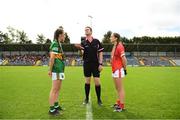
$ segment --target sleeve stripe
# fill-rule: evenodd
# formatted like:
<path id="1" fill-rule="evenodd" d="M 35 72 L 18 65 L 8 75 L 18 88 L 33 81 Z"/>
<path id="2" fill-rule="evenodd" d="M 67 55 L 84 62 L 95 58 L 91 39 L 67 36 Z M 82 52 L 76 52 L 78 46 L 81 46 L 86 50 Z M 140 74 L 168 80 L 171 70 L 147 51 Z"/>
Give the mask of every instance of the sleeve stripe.
<path id="1" fill-rule="evenodd" d="M 101 51 L 105 49 L 103 48 L 102 48 L 97 51 Z"/>
<path id="2" fill-rule="evenodd" d="M 121 53 L 121 57 L 125 56 L 125 53 L 123 53 L 122 55 Z"/>
<path id="3" fill-rule="evenodd" d="M 56 52 L 51 52 L 51 53 L 55 54 L 59 54 Z"/>
<path id="4" fill-rule="evenodd" d="M 84 47 L 80 46 L 80 48 L 84 50 Z"/>

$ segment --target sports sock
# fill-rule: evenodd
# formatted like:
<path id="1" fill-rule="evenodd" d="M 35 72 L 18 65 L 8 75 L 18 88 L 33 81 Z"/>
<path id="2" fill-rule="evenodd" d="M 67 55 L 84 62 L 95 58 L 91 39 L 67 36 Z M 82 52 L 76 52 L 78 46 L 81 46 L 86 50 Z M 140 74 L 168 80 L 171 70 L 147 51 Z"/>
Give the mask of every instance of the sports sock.
<path id="1" fill-rule="evenodd" d="M 117 99 L 116 103 L 118 104 L 120 108 L 124 109 L 124 103 L 121 103 L 119 99 Z"/>
<path id="2" fill-rule="evenodd" d="M 97 98 L 98 100 L 102 100 L 100 99 L 101 93 L 101 87 L 102 86 L 99 85 L 95 86 L 95 87 Z"/>
<path id="3" fill-rule="evenodd" d="M 85 83 L 85 89 L 86 99 L 89 100 L 89 96 L 90 88 L 90 84 Z"/>
<path id="4" fill-rule="evenodd" d="M 54 106 L 50 106 L 50 110 L 48 111 L 53 112 L 55 111 L 55 110 Z"/>
<path id="5" fill-rule="evenodd" d="M 58 102 L 55 102 L 54 104 L 54 108 L 58 108 L 59 106 Z"/>
<path id="6" fill-rule="evenodd" d="M 124 103 L 121 103 L 120 106 L 121 109 L 124 109 Z"/>
<path id="7" fill-rule="evenodd" d="M 118 98 L 116 102 L 120 107 L 120 103 L 121 104 L 119 99 Z"/>

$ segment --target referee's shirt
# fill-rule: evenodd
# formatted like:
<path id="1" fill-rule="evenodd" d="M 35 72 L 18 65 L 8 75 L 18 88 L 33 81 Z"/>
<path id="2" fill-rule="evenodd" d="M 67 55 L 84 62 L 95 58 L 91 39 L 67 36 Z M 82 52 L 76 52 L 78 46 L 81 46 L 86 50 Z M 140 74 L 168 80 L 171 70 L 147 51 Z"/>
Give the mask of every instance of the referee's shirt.
<path id="1" fill-rule="evenodd" d="M 83 58 L 84 64 L 83 63 L 84 76 L 87 77 L 91 77 L 92 74 L 93 76 L 94 77 L 100 77 L 100 71 L 98 70 L 99 64 L 99 52 L 102 52 L 104 48 L 102 46 L 98 39 L 96 39 L 92 38 L 94 39 L 90 42 L 86 39 L 81 42 L 81 49 L 84 50 Z"/>
<path id="2" fill-rule="evenodd" d="M 102 46 L 102 45 L 98 39 L 92 38 L 93 39 L 90 43 L 87 39 L 88 38 L 84 38 L 86 39 L 81 42 L 82 50 L 84 50 L 83 59 L 84 63 L 99 63 L 99 60 L 98 55 L 100 51 L 101 53 L 104 49 Z"/>

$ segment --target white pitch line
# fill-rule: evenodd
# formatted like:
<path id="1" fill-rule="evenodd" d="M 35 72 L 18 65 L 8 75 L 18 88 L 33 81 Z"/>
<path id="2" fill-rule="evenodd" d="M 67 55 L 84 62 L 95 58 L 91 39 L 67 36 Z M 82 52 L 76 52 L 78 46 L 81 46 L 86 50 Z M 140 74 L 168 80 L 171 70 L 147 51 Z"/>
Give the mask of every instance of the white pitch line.
<path id="1" fill-rule="evenodd" d="M 92 107 L 91 101 L 91 97 L 89 95 L 89 102 L 90 103 L 86 104 L 86 120 L 93 120 Z"/>

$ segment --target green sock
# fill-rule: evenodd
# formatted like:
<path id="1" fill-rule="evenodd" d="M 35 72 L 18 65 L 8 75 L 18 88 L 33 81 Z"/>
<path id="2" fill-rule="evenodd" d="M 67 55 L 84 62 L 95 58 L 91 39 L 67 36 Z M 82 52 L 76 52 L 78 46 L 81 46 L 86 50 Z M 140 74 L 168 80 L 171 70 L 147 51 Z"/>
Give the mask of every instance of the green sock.
<path id="1" fill-rule="evenodd" d="M 54 106 L 50 106 L 50 112 L 54 112 L 55 110 Z"/>
<path id="2" fill-rule="evenodd" d="M 58 102 L 55 102 L 54 104 L 54 108 L 58 108 L 59 106 Z"/>

